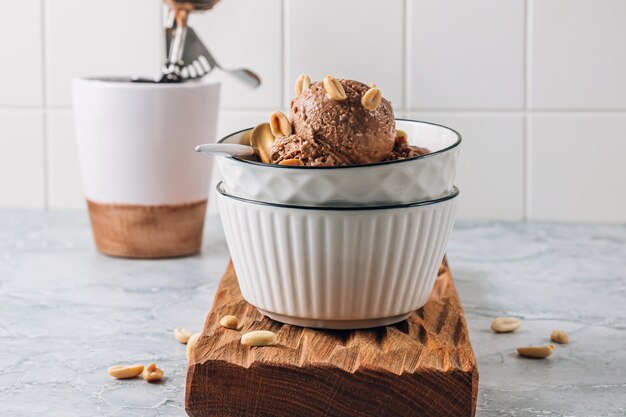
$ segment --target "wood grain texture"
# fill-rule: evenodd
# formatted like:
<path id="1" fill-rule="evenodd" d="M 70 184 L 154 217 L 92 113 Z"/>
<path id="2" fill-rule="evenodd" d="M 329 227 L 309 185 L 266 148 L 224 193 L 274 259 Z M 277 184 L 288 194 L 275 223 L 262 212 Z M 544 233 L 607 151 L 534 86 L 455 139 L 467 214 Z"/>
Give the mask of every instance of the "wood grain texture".
<path id="1" fill-rule="evenodd" d="M 281 324 L 263 316 L 243 299 L 231 263 L 222 279 L 204 329 L 190 360 L 187 374 L 186 409 L 190 416 L 448 416 L 474 416 L 478 386 L 478 372 L 461 304 L 447 265 L 442 266 L 429 302 L 406 320 L 395 325 L 366 330 L 348 331 L 333 331 L 304 328 Z M 278 345 L 269 347 L 248 347 L 240 344 L 241 334 L 252 330 L 270 330 L 278 334 Z M 237 331 L 219 326 L 219 320 L 228 313 L 239 317 L 240 327 Z"/>
<path id="2" fill-rule="evenodd" d="M 88 207 L 95 241 L 97 248 L 100 252 L 113 256 L 135 258 L 159 258 L 181 256 L 197 253 L 200 249 L 202 241 L 202 235 L 207 204 L 207 200 L 189 203 L 172 205 L 157 205 L 151 206 L 97 203 L 87 199 Z"/>

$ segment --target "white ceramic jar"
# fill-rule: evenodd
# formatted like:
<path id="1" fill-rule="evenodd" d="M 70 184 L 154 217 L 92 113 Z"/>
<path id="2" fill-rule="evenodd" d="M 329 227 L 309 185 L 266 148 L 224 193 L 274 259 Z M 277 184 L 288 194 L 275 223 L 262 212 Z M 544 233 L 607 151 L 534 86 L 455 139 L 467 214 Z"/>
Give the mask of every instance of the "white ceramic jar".
<path id="1" fill-rule="evenodd" d="M 89 209 L 96 243 L 99 250 L 110 255 L 133 257 L 154 257 L 179 256 L 196 252 L 200 249 L 212 163 L 193 151 L 198 142 L 211 142 L 215 140 L 219 99 L 219 84 L 215 82 L 188 82 L 176 84 L 135 83 L 123 78 L 88 78 L 73 80 L 73 103 L 80 162 L 85 195 Z"/>

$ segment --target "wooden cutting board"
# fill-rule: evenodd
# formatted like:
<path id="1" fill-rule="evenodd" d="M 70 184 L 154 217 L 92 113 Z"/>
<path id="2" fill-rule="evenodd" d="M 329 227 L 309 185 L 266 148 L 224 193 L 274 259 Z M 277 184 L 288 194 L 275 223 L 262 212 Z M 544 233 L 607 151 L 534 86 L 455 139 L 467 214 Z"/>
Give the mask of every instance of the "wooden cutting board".
<path id="1" fill-rule="evenodd" d="M 474 416 L 478 389 L 478 370 L 470 342 L 463 311 L 449 268 L 444 260 L 429 302 L 406 320 L 395 325 L 366 330 L 346 331 L 309 329 L 279 323 L 263 316 L 242 298 L 232 263 L 228 267 L 221 281 L 211 310 L 188 366 L 186 389 L 186 411 L 192 417 L 217 416 L 241 417 L 273 416 Z M 278 345 L 267 347 L 248 347 L 240 344 L 240 337 L 245 332 L 262 329 L 274 331 L 278 336 Z M 241 330 L 224 329 L 218 322 L 226 314 L 238 316 Z"/>

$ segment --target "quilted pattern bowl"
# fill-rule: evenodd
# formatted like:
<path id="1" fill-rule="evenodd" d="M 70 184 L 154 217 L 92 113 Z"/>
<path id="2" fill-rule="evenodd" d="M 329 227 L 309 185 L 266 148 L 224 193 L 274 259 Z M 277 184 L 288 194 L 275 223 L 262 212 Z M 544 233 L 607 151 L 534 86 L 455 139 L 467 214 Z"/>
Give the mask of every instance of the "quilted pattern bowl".
<path id="1" fill-rule="evenodd" d="M 456 166 L 461 140 L 461 135 L 452 129 L 436 124 L 418 121 L 397 119 L 396 126 L 407 133 L 410 143 L 431 150 L 430 154 L 402 160 L 360 165 L 333 167 L 304 167 L 267 164 L 235 157 L 217 157 L 217 162 L 224 182 L 231 195 L 252 200 L 283 204 L 330 206 L 385 204 L 406 204 L 440 198 L 451 193 L 456 173 Z M 249 144 L 250 128 L 222 138 L 219 143 L 238 143 Z"/>

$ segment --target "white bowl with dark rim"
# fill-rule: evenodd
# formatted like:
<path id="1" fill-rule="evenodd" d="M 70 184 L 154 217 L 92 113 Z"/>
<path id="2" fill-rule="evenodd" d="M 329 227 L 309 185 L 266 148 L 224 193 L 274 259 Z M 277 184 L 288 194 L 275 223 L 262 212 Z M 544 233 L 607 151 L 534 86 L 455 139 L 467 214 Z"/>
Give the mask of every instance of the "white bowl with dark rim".
<path id="1" fill-rule="evenodd" d="M 458 197 L 458 189 L 437 200 L 396 205 L 348 207 L 318 207 L 278 204 L 249 200 L 229 194 L 221 182 L 217 187 L 219 209 L 226 238 L 243 297 L 262 313 L 277 321 L 300 326 L 335 329 L 351 329 L 383 326 L 404 320 L 413 311 L 423 306 L 430 296 L 454 221 Z"/>
<path id="2" fill-rule="evenodd" d="M 409 144 L 427 148 L 432 152 L 428 154 L 402 160 L 360 165 L 326 167 L 290 166 L 263 163 L 238 157 L 217 157 L 217 164 L 227 188 L 232 195 L 252 200 L 283 204 L 326 206 L 387 204 L 405 204 L 436 199 L 450 194 L 453 190 L 461 135 L 451 128 L 427 122 L 397 119 L 395 126 L 408 134 Z M 225 136 L 217 143 L 232 143 L 249 144 L 250 128 Z"/>

